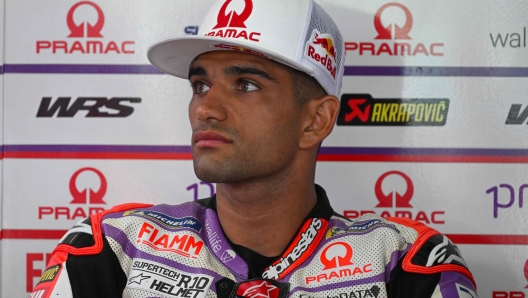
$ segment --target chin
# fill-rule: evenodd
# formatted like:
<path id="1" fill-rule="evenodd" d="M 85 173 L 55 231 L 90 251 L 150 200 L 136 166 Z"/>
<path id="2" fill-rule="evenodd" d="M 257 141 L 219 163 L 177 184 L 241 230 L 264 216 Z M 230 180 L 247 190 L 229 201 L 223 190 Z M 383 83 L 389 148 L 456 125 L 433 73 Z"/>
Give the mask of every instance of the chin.
<path id="1" fill-rule="evenodd" d="M 202 181 L 212 183 L 233 183 L 240 182 L 248 179 L 248 173 L 242 169 L 236 169 L 236 167 L 227 167 L 222 164 L 204 163 L 194 162 L 194 170 L 197 177 Z"/>

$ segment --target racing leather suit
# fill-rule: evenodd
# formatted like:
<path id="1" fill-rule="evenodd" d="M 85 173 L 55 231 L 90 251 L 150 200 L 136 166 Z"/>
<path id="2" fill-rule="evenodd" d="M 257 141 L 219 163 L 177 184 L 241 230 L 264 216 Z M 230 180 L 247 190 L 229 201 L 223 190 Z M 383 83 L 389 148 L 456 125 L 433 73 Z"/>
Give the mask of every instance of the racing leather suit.
<path id="1" fill-rule="evenodd" d="M 92 216 L 75 225 L 61 240 L 39 282 L 30 297 L 46 298 L 51 297 L 161 297 L 176 297 L 189 298 L 220 297 L 283 298 L 288 297 L 311 298 L 385 298 L 447 298 L 460 297 L 477 298 L 474 280 L 458 250 L 444 235 L 420 223 L 405 218 L 383 218 L 373 214 L 364 215 L 352 222 L 333 212 L 324 189 L 316 185 L 318 202 L 281 256 L 276 258 L 268 258 L 230 242 L 225 236 L 218 220 L 215 197 L 174 206 L 164 205 L 126 204 Z"/>

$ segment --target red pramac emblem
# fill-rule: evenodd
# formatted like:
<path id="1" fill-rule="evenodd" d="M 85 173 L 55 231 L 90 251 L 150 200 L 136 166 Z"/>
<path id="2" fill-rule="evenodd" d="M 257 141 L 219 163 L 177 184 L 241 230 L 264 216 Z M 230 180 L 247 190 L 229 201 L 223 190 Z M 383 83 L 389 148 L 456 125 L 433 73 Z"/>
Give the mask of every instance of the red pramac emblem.
<path id="1" fill-rule="evenodd" d="M 85 204 L 89 202 L 91 204 L 105 204 L 103 198 L 107 190 L 107 182 L 103 174 L 98 170 L 94 168 L 82 168 L 74 173 L 70 180 L 69 184 L 69 188 L 72 196 L 75 199 L 69 203 L 74 204 Z M 95 191 L 89 188 L 86 188 L 80 192 L 77 188 L 76 182 L 79 175 L 85 171 L 89 171 L 94 173 L 98 176 L 100 181 L 100 185 L 99 190 Z"/>
<path id="2" fill-rule="evenodd" d="M 411 13 L 409 9 L 405 6 L 399 3 L 392 2 L 384 5 L 378 10 L 375 16 L 374 21 L 375 28 L 379 35 L 374 39 L 396 39 L 405 40 L 411 39 L 408 34 L 412 28 L 413 22 L 413 18 Z M 384 27 L 381 21 L 381 17 L 384 11 L 390 7 L 397 7 L 403 10 L 405 14 L 406 19 L 405 23 L 402 28 L 395 24 L 391 24 L 386 27 Z"/>
<path id="3" fill-rule="evenodd" d="M 396 171 L 389 171 L 381 176 L 377 181 L 375 185 L 375 193 L 380 203 L 375 207 L 385 207 L 389 208 L 393 207 L 393 197 L 395 197 L 395 207 L 412 208 L 412 205 L 409 203 L 413 196 L 414 192 L 414 188 L 412 180 L 408 176 L 402 172 Z M 401 177 L 405 180 L 407 189 L 403 195 L 395 191 L 385 194 L 382 189 L 382 185 L 385 179 L 391 175 L 396 175 Z"/>
<path id="4" fill-rule="evenodd" d="M 218 15 L 217 24 L 213 29 L 223 28 L 227 27 L 240 28 L 246 28 L 245 22 L 251 14 L 253 10 L 253 4 L 252 0 L 244 0 L 245 4 L 245 8 L 240 15 L 233 10 L 227 13 L 227 9 L 232 0 L 226 0 L 226 1 L 221 8 Z"/>
<path id="5" fill-rule="evenodd" d="M 333 269 L 335 268 L 353 265 L 352 259 L 353 255 L 353 249 L 348 243 L 344 242 L 335 242 L 324 249 L 321 255 L 320 260 L 324 266 L 323 270 Z"/>
<path id="6" fill-rule="evenodd" d="M 72 6 L 68 12 L 67 17 L 67 24 L 69 28 L 71 33 L 67 37 L 76 37 L 74 38 L 82 37 L 103 37 L 100 32 L 104 25 L 104 14 L 101 8 L 96 4 L 90 1 L 81 1 Z M 89 23 L 83 22 L 78 25 L 74 21 L 74 13 L 78 7 L 83 5 L 88 5 L 93 7 L 97 12 L 97 22 L 93 25 Z M 86 28 L 86 36 L 85 35 L 85 26 Z"/>

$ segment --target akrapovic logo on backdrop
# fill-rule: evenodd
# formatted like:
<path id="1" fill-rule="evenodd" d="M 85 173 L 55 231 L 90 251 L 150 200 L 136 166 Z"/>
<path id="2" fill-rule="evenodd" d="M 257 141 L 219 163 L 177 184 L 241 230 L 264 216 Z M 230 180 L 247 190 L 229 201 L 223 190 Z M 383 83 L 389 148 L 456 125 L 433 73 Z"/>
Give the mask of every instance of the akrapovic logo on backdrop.
<path id="1" fill-rule="evenodd" d="M 376 34 L 371 41 L 359 41 L 345 42 L 345 50 L 354 52 L 361 56 L 365 55 L 374 56 L 444 56 L 443 50 L 444 44 L 440 42 L 427 43 L 421 42 L 409 42 L 413 39 L 410 34 L 412 28 L 414 24 L 413 16 L 409 8 L 402 4 L 393 2 L 382 5 L 377 11 L 374 17 L 374 27 Z M 404 21 L 397 19 L 398 13 L 404 15 Z"/>
<path id="2" fill-rule="evenodd" d="M 134 112 L 134 108 L 130 105 L 141 103 L 141 98 L 137 97 L 115 97 L 111 98 L 103 97 L 80 97 L 76 98 L 68 97 L 59 97 L 55 100 L 51 97 L 43 97 L 37 112 L 37 118 L 43 118 L 60 117 L 69 118 L 73 117 L 82 111 L 86 112 L 85 117 L 89 118 L 92 117 L 128 117 Z"/>
<path id="3" fill-rule="evenodd" d="M 506 120 L 506 124 L 509 125 L 513 125 L 528 124 L 528 105 L 523 109 L 521 104 L 512 104 L 511 108 L 510 108 L 508 116 Z"/>
<path id="4" fill-rule="evenodd" d="M 64 40 L 40 40 L 36 41 L 36 54 L 89 54 L 135 54 L 135 41 L 131 40 L 119 41 L 106 39 L 102 32 L 106 19 L 103 11 L 100 6 L 93 2 L 89 1 L 81 1 L 74 4 L 69 10 L 66 16 L 66 23 L 69 33 Z M 97 16 L 96 22 L 90 22 L 83 18 L 76 15 L 75 13 L 80 7 L 92 9 Z M 115 22 L 111 23 L 115 26 Z"/>
<path id="5" fill-rule="evenodd" d="M 411 99 L 375 99 L 369 94 L 344 94 L 341 98 L 341 109 L 337 121 L 337 125 L 344 126 L 445 126 L 449 107 L 449 99 L 421 99 L 417 98 Z"/>

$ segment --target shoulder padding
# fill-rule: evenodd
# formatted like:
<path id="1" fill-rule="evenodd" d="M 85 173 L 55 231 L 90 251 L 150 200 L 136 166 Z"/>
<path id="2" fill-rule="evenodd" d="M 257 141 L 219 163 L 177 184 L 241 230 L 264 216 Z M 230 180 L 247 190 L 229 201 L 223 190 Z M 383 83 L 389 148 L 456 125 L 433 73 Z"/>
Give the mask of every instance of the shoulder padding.
<path id="1" fill-rule="evenodd" d="M 101 224 L 102 218 L 109 213 L 121 212 L 133 209 L 142 208 L 147 208 L 153 206 L 152 204 L 129 203 L 115 206 L 112 208 L 96 214 L 92 214 L 89 218 L 78 223 L 70 230 L 67 232 L 61 240 L 59 244 L 52 253 L 63 252 L 75 255 L 92 255 L 99 254 L 103 248 L 103 238 Z M 78 248 L 70 244 L 69 244 L 75 237 L 77 233 L 93 234 L 93 245 Z M 91 229 L 89 228 L 91 223 Z"/>
<path id="2" fill-rule="evenodd" d="M 412 228 L 418 232 L 418 236 L 403 260 L 402 265 L 404 271 L 423 274 L 431 274 L 440 273 L 446 271 L 455 271 L 466 275 L 476 287 L 476 284 L 472 274 L 469 270 L 467 265 L 463 259 L 457 246 L 452 243 L 447 237 L 434 229 L 429 227 L 424 224 L 407 218 L 393 217 L 388 217 L 387 220 Z"/>

